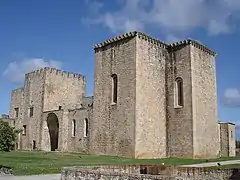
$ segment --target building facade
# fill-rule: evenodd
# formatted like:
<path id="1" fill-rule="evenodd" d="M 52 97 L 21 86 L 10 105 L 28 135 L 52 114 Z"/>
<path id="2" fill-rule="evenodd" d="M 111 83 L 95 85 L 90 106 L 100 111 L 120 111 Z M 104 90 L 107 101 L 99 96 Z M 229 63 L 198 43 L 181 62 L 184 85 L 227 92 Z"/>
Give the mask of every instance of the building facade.
<path id="1" fill-rule="evenodd" d="M 94 46 L 95 56 L 94 91 L 94 97 L 86 97 L 86 78 L 79 74 L 70 73 L 51 68 L 45 68 L 26 74 L 24 87 L 13 90 L 11 99 L 10 118 L 16 120 L 15 127 L 24 128 L 18 139 L 18 149 L 30 150 L 35 149 L 47 151 L 68 151 L 87 152 L 92 154 L 120 156 L 136 158 L 153 158 L 176 157 L 201 158 L 214 158 L 228 154 L 220 152 L 225 145 L 221 139 L 224 134 L 219 131 L 217 112 L 217 95 L 215 61 L 216 54 L 212 50 L 196 41 L 190 39 L 172 44 L 167 44 L 140 32 L 132 32 L 112 38 Z M 234 146 L 228 142 L 233 152 Z"/>

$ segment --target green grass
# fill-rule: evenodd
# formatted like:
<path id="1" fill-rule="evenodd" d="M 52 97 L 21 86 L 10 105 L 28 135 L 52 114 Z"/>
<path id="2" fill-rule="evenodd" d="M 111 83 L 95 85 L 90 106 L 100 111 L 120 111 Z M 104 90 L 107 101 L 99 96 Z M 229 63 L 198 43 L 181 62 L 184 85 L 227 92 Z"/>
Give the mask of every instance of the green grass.
<path id="1" fill-rule="evenodd" d="M 160 164 L 164 162 L 165 165 L 178 165 L 199 163 L 206 162 L 206 160 L 202 160 L 184 159 L 176 158 L 154 159 L 145 159 L 141 160 L 139 159 L 121 158 L 119 157 L 101 156 L 86 155 L 75 153 L 71 153 L 49 152 L 29 152 L 27 151 L 23 152 L 14 151 L 10 152 L 0 152 L 0 165 L 4 165 L 12 168 L 14 175 L 25 175 L 40 174 L 44 174 L 59 173 L 62 167 L 72 166 L 89 165 L 112 164 Z M 219 161 L 240 158 L 239 157 L 235 158 L 222 158 L 215 160 L 209 160 L 209 162 L 215 161 Z"/>

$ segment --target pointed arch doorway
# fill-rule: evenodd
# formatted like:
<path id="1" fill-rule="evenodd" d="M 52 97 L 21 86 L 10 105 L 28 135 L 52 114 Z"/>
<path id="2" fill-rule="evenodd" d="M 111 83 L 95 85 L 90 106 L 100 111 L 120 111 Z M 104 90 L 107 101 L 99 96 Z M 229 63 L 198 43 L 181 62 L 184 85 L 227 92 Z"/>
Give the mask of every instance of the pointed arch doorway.
<path id="1" fill-rule="evenodd" d="M 47 126 L 49 131 L 50 139 L 51 151 L 56 151 L 58 149 L 59 133 L 59 123 L 57 115 L 54 113 L 49 113 L 47 117 Z"/>

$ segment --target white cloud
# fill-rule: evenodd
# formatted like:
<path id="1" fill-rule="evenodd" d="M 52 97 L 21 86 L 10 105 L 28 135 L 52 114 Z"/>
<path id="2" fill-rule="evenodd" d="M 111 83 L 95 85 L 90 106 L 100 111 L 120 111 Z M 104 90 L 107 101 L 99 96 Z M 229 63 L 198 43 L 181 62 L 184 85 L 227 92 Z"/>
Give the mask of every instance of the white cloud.
<path id="1" fill-rule="evenodd" d="M 33 59 L 28 59 L 21 61 L 16 61 L 9 63 L 6 69 L 3 73 L 3 76 L 7 77 L 10 81 L 15 83 L 19 83 L 23 82 L 25 74 L 26 73 L 36 70 L 40 68 L 47 67 L 59 68 L 59 70 L 62 66 L 62 62 L 53 60 L 47 60 L 39 58 L 31 58 Z"/>
<path id="2" fill-rule="evenodd" d="M 224 97 L 224 105 L 228 107 L 240 107 L 240 89 L 234 88 L 229 88 L 225 90 Z"/>
<path id="3" fill-rule="evenodd" d="M 236 88 L 228 88 L 225 92 L 224 96 L 228 98 L 240 98 L 240 90 Z"/>
<path id="4" fill-rule="evenodd" d="M 240 1 L 238 0 L 167 0 L 122 0 L 115 10 L 106 10 L 105 5 L 102 1 L 92 0 L 88 0 L 87 4 L 90 8 L 92 3 L 98 4 L 98 13 L 94 12 L 95 15 L 90 18 L 85 18 L 91 23 L 96 24 L 100 24 L 108 28 L 115 33 L 120 33 L 133 30 L 144 30 L 149 28 L 149 27 L 157 29 L 164 33 L 166 35 L 171 34 L 173 37 L 180 33 L 186 35 L 192 31 L 199 28 L 207 31 L 209 35 L 217 35 L 232 32 L 234 27 L 231 23 L 233 19 L 239 19 Z"/>

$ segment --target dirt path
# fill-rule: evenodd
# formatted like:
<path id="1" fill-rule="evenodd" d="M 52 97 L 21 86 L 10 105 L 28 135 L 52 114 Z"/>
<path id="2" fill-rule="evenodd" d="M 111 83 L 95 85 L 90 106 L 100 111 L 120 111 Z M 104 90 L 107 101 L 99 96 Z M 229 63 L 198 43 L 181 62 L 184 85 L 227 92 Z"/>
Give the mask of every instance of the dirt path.
<path id="1" fill-rule="evenodd" d="M 218 163 L 220 163 L 220 165 L 227 165 L 236 164 L 240 164 L 240 160 L 231 160 L 229 161 L 224 161 L 216 162 L 202 163 L 198 164 L 184 165 L 180 166 L 183 167 L 207 167 L 218 166 Z"/>
<path id="2" fill-rule="evenodd" d="M 59 180 L 61 179 L 61 175 L 59 174 L 53 174 L 51 175 L 41 175 L 25 176 L 0 176 L 0 180 Z"/>

